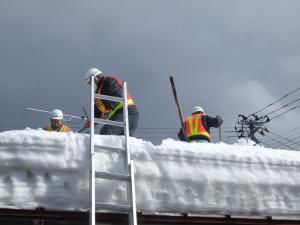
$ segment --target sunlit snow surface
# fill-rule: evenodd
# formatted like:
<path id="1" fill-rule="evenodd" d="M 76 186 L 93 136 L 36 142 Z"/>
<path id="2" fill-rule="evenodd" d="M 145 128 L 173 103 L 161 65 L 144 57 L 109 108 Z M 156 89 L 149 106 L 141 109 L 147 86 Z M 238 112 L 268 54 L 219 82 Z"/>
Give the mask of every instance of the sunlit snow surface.
<path id="1" fill-rule="evenodd" d="M 293 151 L 269 149 L 258 146 L 250 146 L 245 140 L 235 145 L 200 143 L 186 143 L 170 139 L 164 140 L 161 145 L 155 146 L 148 142 L 130 137 L 130 146 L 134 161 L 135 169 L 137 209 L 144 212 L 160 212 L 189 213 L 221 215 L 227 214 L 245 216 L 265 216 L 294 217 L 300 215 L 300 152 Z M 89 136 L 85 134 L 48 132 L 40 130 L 27 130 L 21 131 L 0 132 L 0 208 L 12 208 L 33 209 L 41 205 L 47 209 L 68 210 L 84 210 L 88 208 L 88 195 Z M 98 202 L 126 204 L 127 200 L 126 183 L 109 180 L 97 179 L 97 186 L 96 197 Z M 123 154 L 104 150 L 96 155 L 96 167 L 98 171 L 123 172 L 125 167 Z M 124 141 L 123 137 L 95 135 L 95 144 L 116 147 L 121 147 Z"/>

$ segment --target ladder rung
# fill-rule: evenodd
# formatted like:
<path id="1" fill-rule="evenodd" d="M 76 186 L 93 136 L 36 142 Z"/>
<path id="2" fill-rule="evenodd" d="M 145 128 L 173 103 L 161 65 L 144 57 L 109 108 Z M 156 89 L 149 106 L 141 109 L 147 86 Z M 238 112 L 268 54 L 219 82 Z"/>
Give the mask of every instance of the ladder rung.
<path id="1" fill-rule="evenodd" d="M 122 127 L 126 126 L 125 125 L 125 123 L 123 122 L 115 121 L 106 119 L 102 119 L 94 118 L 94 122 L 97 123 L 112 125 Z"/>
<path id="2" fill-rule="evenodd" d="M 110 210 L 120 212 L 130 212 L 132 209 L 132 207 L 127 205 L 121 205 L 109 204 L 96 202 L 97 209 L 98 208 L 106 210 Z"/>
<path id="3" fill-rule="evenodd" d="M 97 99 L 100 99 L 112 101 L 119 102 L 123 102 L 124 100 L 123 98 L 111 96 L 105 95 L 96 94 L 93 96 Z"/>
<path id="4" fill-rule="evenodd" d="M 130 181 L 130 176 L 128 175 L 115 173 L 101 172 L 95 172 L 95 177 L 98 178 L 109 179 L 113 180 L 126 181 Z"/>
<path id="5" fill-rule="evenodd" d="M 107 146 L 95 145 L 95 152 L 102 152 L 102 150 L 115 151 L 113 152 L 124 153 L 126 152 L 126 149 L 122 148 L 109 147 Z"/>

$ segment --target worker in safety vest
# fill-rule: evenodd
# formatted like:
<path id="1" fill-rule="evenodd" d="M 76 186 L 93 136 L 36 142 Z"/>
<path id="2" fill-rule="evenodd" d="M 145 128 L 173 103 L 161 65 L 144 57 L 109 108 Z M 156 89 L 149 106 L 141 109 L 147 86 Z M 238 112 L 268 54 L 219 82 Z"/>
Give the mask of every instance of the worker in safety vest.
<path id="1" fill-rule="evenodd" d="M 63 121 L 63 115 L 62 111 L 58 109 L 54 109 L 51 113 L 51 117 L 50 118 L 51 124 L 50 124 L 46 127 L 43 128 L 43 130 L 48 131 L 65 132 L 70 132 L 71 130 L 68 126 L 64 125 L 62 119 Z"/>
<path id="2" fill-rule="evenodd" d="M 182 128 L 180 130 L 178 134 L 179 139 L 183 141 L 190 141 L 205 142 L 209 142 L 211 141 L 210 128 L 213 127 L 217 128 L 221 126 L 223 122 L 223 120 L 220 116 L 212 117 L 205 115 L 204 110 L 199 106 L 195 106 L 192 111 L 192 115 L 188 116 L 185 120 L 186 136 L 188 140 L 185 139 Z"/>
<path id="3" fill-rule="evenodd" d="M 87 84 L 90 84 L 92 77 L 94 77 L 93 82 L 95 82 L 95 94 L 105 95 L 117 97 L 123 97 L 122 87 L 123 89 L 123 84 L 118 78 L 111 76 L 104 76 L 102 72 L 96 68 L 90 68 L 85 75 L 85 80 Z M 110 100 L 95 99 L 94 115 L 99 118 L 112 120 L 115 121 L 123 121 L 123 102 L 108 101 Z M 129 135 L 133 136 L 138 124 L 139 114 L 135 103 L 130 95 L 128 93 L 127 98 L 128 109 L 129 131 Z M 104 125 L 100 131 L 100 134 L 107 135 L 124 135 L 124 128 L 116 126 L 108 125 Z M 85 128 L 90 128 L 90 123 L 88 120 L 84 125 Z"/>

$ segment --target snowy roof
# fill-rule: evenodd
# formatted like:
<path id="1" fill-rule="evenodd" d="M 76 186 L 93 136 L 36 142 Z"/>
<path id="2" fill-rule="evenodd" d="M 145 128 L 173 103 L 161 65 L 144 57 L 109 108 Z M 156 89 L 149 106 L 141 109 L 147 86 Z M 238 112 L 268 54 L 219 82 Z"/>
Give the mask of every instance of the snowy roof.
<path id="1" fill-rule="evenodd" d="M 135 163 L 135 170 L 137 209 L 144 212 L 191 213 L 206 215 L 227 215 L 254 216 L 295 217 L 300 214 L 300 152 L 283 150 L 268 149 L 261 146 L 251 146 L 245 141 L 232 145 L 221 143 L 186 143 L 170 139 L 164 140 L 161 145 L 155 146 L 148 142 L 134 138 L 130 138 L 130 148 Z M 65 210 L 84 210 L 88 208 L 88 190 L 89 138 L 88 134 L 46 132 L 41 130 L 28 130 L 21 131 L 8 131 L 0 133 L 0 197 L 0 208 L 12 208 L 33 209 L 40 206 L 50 209 Z M 96 198 L 98 202 L 126 204 L 126 185 L 122 182 L 101 179 L 97 181 Z M 123 172 L 124 168 L 123 154 L 107 151 L 96 155 L 97 160 L 96 167 L 98 171 Z M 113 136 L 95 136 L 95 144 L 116 147 L 122 147 L 123 137 Z"/>

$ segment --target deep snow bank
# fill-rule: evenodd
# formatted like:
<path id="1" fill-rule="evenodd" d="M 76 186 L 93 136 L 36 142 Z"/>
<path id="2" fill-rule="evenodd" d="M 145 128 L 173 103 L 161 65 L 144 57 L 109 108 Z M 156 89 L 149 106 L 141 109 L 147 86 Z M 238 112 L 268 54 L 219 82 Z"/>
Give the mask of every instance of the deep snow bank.
<path id="1" fill-rule="evenodd" d="M 245 143 L 230 145 L 225 144 L 185 143 L 169 139 L 165 140 L 160 146 L 155 146 L 148 142 L 130 137 L 130 145 L 135 165 L 137 207 L 139 211 L 156 212 L 181 212 L 221 215 L 221 214 L 244 215 L 265 215 L 290 217 L 300 215 L 300 153 L 294 151 L 278 150 L 249 146 Z M 38 130 L 25 130 L 23 131 L 9 131 L 0 133 L 0 207 L 13 207 L 29 209 L 39 206 L 54 209 L 88 209 L 88 183 L 89 135 L 70 133 L 65 134 Z M 126 203 L 126 185 L 122 182 L 97 179 L 97 201 L 104 202 Z M 113 153 L 106 150 L 97 155 L 96 168 L 100 171 L 122 172 L 124 169 L 123 154 Z M 121 147 L 124 138 L 113 136 L 96 136 L 95 142 L 100 145 Z"/>

